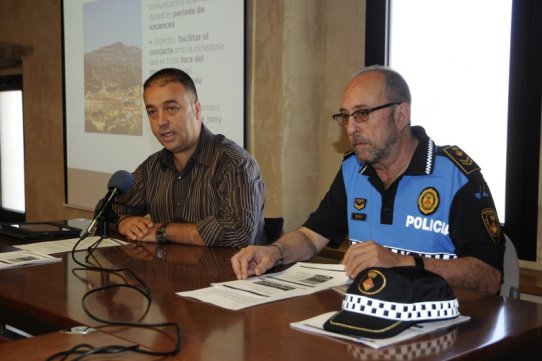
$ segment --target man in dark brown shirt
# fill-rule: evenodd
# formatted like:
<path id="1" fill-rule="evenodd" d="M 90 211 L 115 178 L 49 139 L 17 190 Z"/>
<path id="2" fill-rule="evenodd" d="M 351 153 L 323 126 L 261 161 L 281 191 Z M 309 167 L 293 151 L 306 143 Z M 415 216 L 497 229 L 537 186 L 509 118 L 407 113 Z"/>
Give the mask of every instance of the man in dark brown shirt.
<path id="1" fill-rule="evenodd" d="M 155 242 L 170 242 L 210 246 L 241 247 L 251 244 L 264 242 L 264 186 L 256 160 L 241 147 L 222 135 L 214 135 L 201 121 L 201 107 L 194 83 L 188 74 L 179 69 L 167 68 L 154 73 L 144 84 L 144 100 L 152 131 L 164 148 L 148 158 L 134 172 L 134 185 L 131 190 L 117 199 L 111 208 L 121 217 L 116 225 L 119 232 L 132 240 Z"/>

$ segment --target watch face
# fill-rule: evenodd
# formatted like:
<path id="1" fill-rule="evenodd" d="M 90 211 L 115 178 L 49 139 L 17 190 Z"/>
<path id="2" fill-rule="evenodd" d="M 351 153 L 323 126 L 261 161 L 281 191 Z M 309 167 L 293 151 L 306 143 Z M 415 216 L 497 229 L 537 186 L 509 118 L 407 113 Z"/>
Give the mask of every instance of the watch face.
<path id="1" fill-rule="evenodd" d="M 161 227 L 157 229 L 155 236 L 158 243 L 165 243 L 166 241 L 166 236 L 165 227 Z"/>

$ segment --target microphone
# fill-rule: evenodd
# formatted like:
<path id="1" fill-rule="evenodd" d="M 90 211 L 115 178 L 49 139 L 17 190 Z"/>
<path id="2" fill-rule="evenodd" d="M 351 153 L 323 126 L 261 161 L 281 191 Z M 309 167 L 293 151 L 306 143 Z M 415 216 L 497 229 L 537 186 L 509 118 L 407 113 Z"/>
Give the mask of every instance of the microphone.
<path id="1" fill-rule="evenodd" d="M 98 221 L 102 220 L 114 201 L 115 201 L 117 197 L 129 191 L 133 185 L 134 181 L 132 174 L 130 172 L 123 170 L 119 170 L 112 175 L 108 183 L 108 187 L 109 191 L 103 199 L 103 201 L 96 213 L 94 218 L 85 231 L 83 231 L 80 237 L 81 240 L 85 238 L 94 231 L 97 225 Z"/>

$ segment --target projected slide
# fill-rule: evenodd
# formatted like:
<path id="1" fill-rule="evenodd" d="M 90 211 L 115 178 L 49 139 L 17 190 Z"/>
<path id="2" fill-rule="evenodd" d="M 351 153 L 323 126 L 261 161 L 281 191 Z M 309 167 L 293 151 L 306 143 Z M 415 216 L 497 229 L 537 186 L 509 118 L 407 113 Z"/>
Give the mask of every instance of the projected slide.
<path id="1" fill-rule="evenodd" d="M 84 94 L 85 132 L 137 135 L 141 136 L 143 123 L 141 102 L 142 96 L 142 65 L 141 8 L 140 1 L 128 0 L 114 0 L 106 1 L 102 0 L 84 4 L 83 8 L 84 40 Z M 122 22 L 114 21 L 123 18 Z"/>
<path id="2" fill-rule="evenodd" d="M 244 147 L 244 0 L 63 0 L 64 33 L 65 103 L 68 205 L 91 209 L 103 195 L 110 175 L 120 169 L 132 171 L 152 153 L 162 148 L 150 130 L 142 98 L 142 83 L 155 71 L 167 67 L 180 68 L 191 75 L 197 87 L 202 109 L 202 121 L 216 134 L 223 134 Z"/>

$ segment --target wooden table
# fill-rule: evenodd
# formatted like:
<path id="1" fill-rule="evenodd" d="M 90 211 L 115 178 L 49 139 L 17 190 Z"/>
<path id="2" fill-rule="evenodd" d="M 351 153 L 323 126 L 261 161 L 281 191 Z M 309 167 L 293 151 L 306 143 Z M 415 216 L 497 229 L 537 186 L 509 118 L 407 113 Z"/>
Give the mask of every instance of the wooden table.
<path id="1" fill-rule="evenodd" d="M 457 359 L 466 360 L 523 359 L 542 354 L 542 305 L 463 290 L 455 290 L 460 302 L 461 313 L 473 317 L 470 321 L 445 332 L 425 336 L 377 351 L 365 346 L 306 333 L 290 328 L 289 323 L 341 308 L 342 295 L 330 290 L 307 296 L 293 298 L 237 311 L 232 311 L 198 301 L 177 296 L 175 292 L 207 287 L 210 283 L 235 279 L 229 261 L 234 250 L 168 244 L 159 248 L 154 244 L 130 244 L 129 246 L 98 249 L 94 254 L 94 261 L 104 267 L 130 267 L 152 290 L 152 303 L 148 309 L 143 295 L 127 289 L 91 296 L 87 303 L 88 308 L 101 317 L 117 321 L 139 321 L 147 323 L 176 322 L 182 329 L 181 351 L 170 359 L 235 361 L 244 360 L 405 360 L 409 359 L 430 360 Z M 39 351 L 39 355 L 50 355 L 79 343 L 83 339 L 96 344 L 121 342 L 138 344 L 150 350 L 170 350 L 173 346 L 174 330 L 166 329 L 160 332 L 137 328 L 105 326 L 89 317 L 82 308 L 81 301 L 84 292 L 102 285 L 127 281 L 134 283 L 133 278 L 124 271 L 118 276 L 96 271 L 79 270 L 69 254 L 64 254 L 62 262 L 44 265 L 0 271 L 0 323 L 6 323 L 30 333 L 44 335 L 31 339 L 0 344 L 0 359 L 5 360 L 33 359 L 27 357 L 28 348 Z M 57 331 L 79 325 L 89 325 L 99 330 L 91 336 L 71 337 Z M 116 359 L 137 359 L 129 354 Z M 79 259 L 85 255 L 79 251 Z"/>

